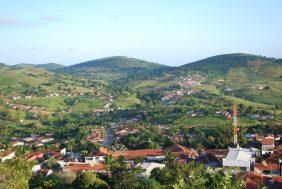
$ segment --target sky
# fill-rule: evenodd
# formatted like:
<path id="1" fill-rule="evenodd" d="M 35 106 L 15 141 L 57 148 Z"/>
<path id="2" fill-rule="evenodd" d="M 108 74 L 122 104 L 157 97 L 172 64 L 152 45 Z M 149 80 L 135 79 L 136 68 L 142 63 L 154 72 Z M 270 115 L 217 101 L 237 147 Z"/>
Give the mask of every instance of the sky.
<path id="1" fill-rule="evenodd" d="M 282 54 L 282 1 L 277 0 L 154 0 L 31 0 L 0 0 L 0 61 L 6 64 L 29 63 L 41 64 L 46 63 L 57 63 L 68 65 L 99 58 L 119 55 L 131 57 L 173 66 L 181 65 L 214 55 L 239 52 L 281 58 Z"/>

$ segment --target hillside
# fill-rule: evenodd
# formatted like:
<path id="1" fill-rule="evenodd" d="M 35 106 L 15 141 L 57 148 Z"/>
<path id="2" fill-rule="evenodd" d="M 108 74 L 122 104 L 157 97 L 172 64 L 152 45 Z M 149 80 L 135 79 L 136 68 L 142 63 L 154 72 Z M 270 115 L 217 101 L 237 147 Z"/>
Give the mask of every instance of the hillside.
<path id="1" fill-rule="evenodd" d="M 110 57 L 99 59 L 89 61 L 62 68 L 57 71 L 67 73 L 88 75 L 95 76 L 100 79 L 111 80 L 111 81 L 129 76 L 129 75 L 140 74 L 161 68 L 166 67 L 166 66 L 159 64 L 142 60 L 140 60 L 123 56 L 113 56 L 115 57 Z"/>
<path id="2" fill-rule="evenodd" d="M 36 68 L 40 68 L 45 70 L 54 71 L 61 68 L 65 67 L 65 66 L 60 64 L 54 63 L 48 63 L 44 64 L 40 64 L 36 65 Z"/>
<path id="3" fill-rule="evenodd" d="M 225 85 L 224 89 L 226 94 L 232 94 L 237 97 L 247 99 L 251 101 L 274 105 L 281 107 L 282 105 L 282 84 L 281 86 L 282 80 L 281 74 L 282 72 L 282 65 L 272 64 L 268 64 L 270 65 L 266 65 L 254 67 L 246 67 L 232 68 L 227 74 L 225 78 Z"/>
<path id="4" fill-rule="evenodd" d="M 265 65 L 271 64 L 274 62 L 273 59 L 255 55 L 245 54 L 239 53 L 235 53 L 233 54 L 229 54 L 219 55 L 211 57 L 181 66 L 180 68 L 192 69 L 193 70 L 208 72 L 214 72 L 222 74 L 226 74 L 231 68 L 244 67 L 251 67 Z"/>
<path id="5" fill-rule="evenodd" d="M 64 65 L 54 63 L 38 64 L 31 64 L 25 63 L 22 63 L 14 65 L 11 67 L 16 68 L 38 68 L 50 71 L 54 71 L 56 70 L 64 67 Z"/>
<path id="6" fill-rule="evenodd" d="M 212 85 L 221 90 L 223 94 L 240 98 L 246 99 L 253 102 L 257 102 L 282 107 L 281 95 L 282 91 L 281 84 L 282 80 L 281 76 L 282 68 L 281 59 L 267 58 L 268 57 L 246 54 L 240 54 L 237 53 L 233 54 L 227 54 L 215 56 L 178 67 L 183 71 L 184 70 L 202 71 L 208 74 L 209 79 L 207 81 L 208 84 Z"/>
<path id="7" fill-rule="evenodd" d="M 87 68 L 106 69 L 121 70 L 121 71 L 125 70 L 138 69 L 151 69 L 158 68 L 164 66 L 159 64 L 136 59 L 123 56 L 113 56 L 115 57 L 110 57 L 83 62 L 81 63 L 66 67 L 62 70 L 72 71 Z"/>
<path id="8" fill-rule="evenodd" d="M 66 75 L 58 74 L 34 67 L 14 67 L 4 66 L 0 68 L 0 109 L 1 107 L 1 100 L 11 103 L 16 103 L 20 105 L 27 105 L 44 107 L 44 113 L 60 112 L 64 111 L 83 112 L 88 112 L 98 107 L 102 108 L 106 86 L 103 86 L 91 81 L 88 83 L 84 78 L 75 78 Z M 20 96 L 21 98 L 16 101 L 12 101 L 12 96 Z M 99 85 L 99 88 L 95 85 Z M 26 96 L 32 96 L 27 98 Z"/>
<path id="9" fill-rule="evenodd" d="M 6 66 L 4 63 L 0 63 L 0 68 Z"/>

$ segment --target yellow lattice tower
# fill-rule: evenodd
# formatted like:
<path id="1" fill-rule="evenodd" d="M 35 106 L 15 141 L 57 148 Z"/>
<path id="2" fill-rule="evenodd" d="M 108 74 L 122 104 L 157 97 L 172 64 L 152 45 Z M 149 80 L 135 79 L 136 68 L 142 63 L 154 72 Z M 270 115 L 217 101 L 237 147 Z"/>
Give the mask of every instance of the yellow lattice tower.
<path id="1" fill-rule="evenodd" d="M 237 103 L 234 99 L 233 110 L 233 135 L 234 135 L 233 137 L 234 145 L 237 145 L 238 143 L 238 129 L 239 131 L 238 126 L 238 110 Z"/>

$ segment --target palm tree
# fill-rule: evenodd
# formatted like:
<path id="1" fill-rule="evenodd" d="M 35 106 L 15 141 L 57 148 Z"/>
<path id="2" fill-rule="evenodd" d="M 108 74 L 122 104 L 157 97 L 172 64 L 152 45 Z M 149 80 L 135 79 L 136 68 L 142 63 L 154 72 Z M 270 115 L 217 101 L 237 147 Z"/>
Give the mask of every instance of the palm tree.
<path id="1" fill-rule="evenodd" d="M 108 178 L 112 178 L 111 169 L 112 165 L 114 161 L 113 157 L 110 155 L 106 155 L 105 158 L 105 166 L 107 173 Z"/>
<path id="2" fill-rule="evenodd" d="M 165 155 L 166 155 L 167 164 L 170 166 L 171 164 L 172 166 L 175 159 L 175 157 L 171 150 L 168 150 Z"/>

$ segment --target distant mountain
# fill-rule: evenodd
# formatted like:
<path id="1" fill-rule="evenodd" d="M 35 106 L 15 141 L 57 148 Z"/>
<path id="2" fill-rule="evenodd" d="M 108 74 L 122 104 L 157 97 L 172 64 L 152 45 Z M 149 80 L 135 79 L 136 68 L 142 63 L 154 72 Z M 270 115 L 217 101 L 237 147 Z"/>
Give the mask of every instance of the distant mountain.
<path id="1" fill-rule="evenodd" d="M 201 71 L 207 72 L 212 71 L 212 72 L 227 73 L 231 68 L 244 67 L 249 67 L 267 65 L 272 64 L 274 63 L 276 59 L 271 58 L 267 58 L 263 56 L 251 55 L 249 54 L 236 53 L 232 54 L 229 54 L 219 55 L 211 57 L 181 66 L 180 68 L 184 68 Z"/>
<path id="2" fill-rule="evenodd" d="M 121 78 L 125 78 L 132 75 L 140 75 L 157 70 L 161 68 L 168 67 L 163 65 L 155 63 L 137 59 L 127 57 L 123 56 L 113 56 L 115 57 L 110 57 L 99 59 L 89 61 L 69 66 L 63 68 L 58 70 L 60 72 L 65 72 L 69 73 L 76 74 L 90 75 L 100 79 L 104 79 L 113 81 Z"/>
<path id="3" fill-rule="evenodd" d="M 44 69 L 50 71 L 54 71 L 62 68 L 66 66 L 60 64 L 54 63 L 47 63 L 45 64 L 39 64 L 35 66 L 38 68 Z"/>
<path id="4" fill-rule="evenodd" d="M 99 59 L 89 61 L 65 67 L 66 68 L 64 68 L 60 70 L 68 71 L 72 72 L 91 69 L 106 70 L 110 69 L 111 70 L 128 71 L 138 69 L 153 69 L 162 67 L 164 66 L 156 63 L 154 63 L 145 61 L 132 58 L 130 58 L 123 56 L 113 56 L 115 57 L 110 57 Z"/>
<path id="5" fill-rule="evenodd" d="M 64 65 L 54 63 L 38 64 L 31 64 L 25 63 L 21 63 L 19 64 L 14 65 L 11 67 L 18 68 L 25 68 L 29 67 L 34 68 L 38 68 L 50 71 L 54 71 L 56 70 L 64 67 Z"/>
<path id="6" fill-rule="evenodd" d="M 0 63 L 0 68 L 6 66 L 4 63 Z"/>
<path id="7" fill-rule="evenodd" d="M 11 67 L 16 68 L 23 68 L 32 67 L 36 67 L 36 64 L 23 63 L 19 63 L 19 64 L 12 65 Z"/>

